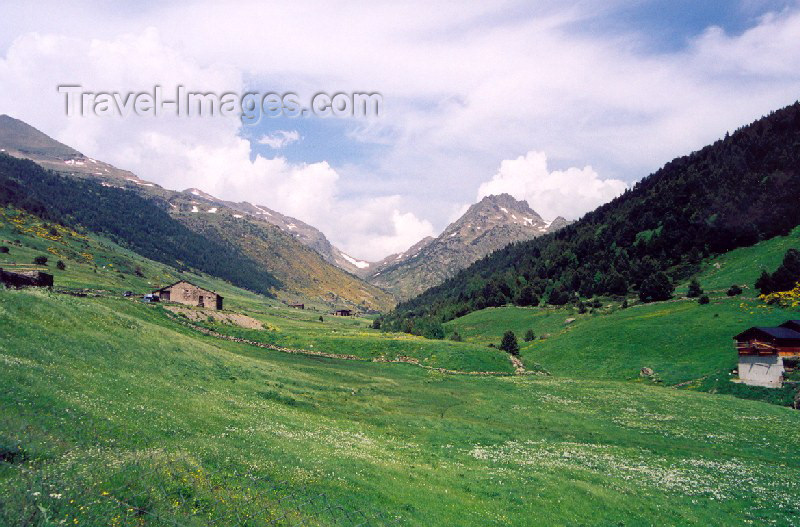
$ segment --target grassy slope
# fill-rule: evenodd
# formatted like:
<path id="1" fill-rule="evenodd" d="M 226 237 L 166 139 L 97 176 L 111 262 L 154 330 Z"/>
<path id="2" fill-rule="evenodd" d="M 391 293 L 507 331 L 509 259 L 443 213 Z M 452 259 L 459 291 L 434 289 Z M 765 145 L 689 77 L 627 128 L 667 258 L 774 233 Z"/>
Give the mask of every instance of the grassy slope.
<path id="1" fill-rule="evenodd" d="M 102 492 L 190 525 L 229 524 L 254 515 L 249 525 L 261 525 L 287 507 L 271 489 L 276 479 L 312 494 L 324 492 L 330 501 L 350 509 L 379 509 L 402 518 L 402 525 L 734 525 L 744 523 L 787 525 L 795 524 L 800 486 L 800 414 L 789 409 L 731 398 L 613 381 L 575 380 L 542 377 L 470 378 L 432 373 L 411 366 L 349 362 L 279 354 L 196 335 L 166 318 L 160 308 L 118 298 L 77 298 L 38 291 L 0 291 L 0 442 L 26 452 L 26 477 L 18 475 L 19 465 L 0 465 L 0 523 L 20 524 L 19 504 L 40 505 L 53 521 L 82 525 L 157 525 L 153 516 L 129 517 Z M 26 492 L 29 482 L 39 493 Z"/>
<path id="2" fill-rule="evenodd" d="M 765 306 L 754 298 L 753 283 L 763 267 L 774 271 L 788 248 L 800 246 L 800 228 L 791 234 L 727 253 L 705 264 L 699 278 L 702 286 L 711 293 L 711 304 L 702 307 L 694 300 L 678 300 L 670 302 L 633 306 L 626 310 L 618 309 L 618 303 L 608 304 L 596 314 L 579 315 L 572 309 L 517 308 L 513 307 L 489 309 L 470 314 L 447 324 L 448 332 L 457 331 L 468 341 L 481 344 L 498 343 L 503 332 L 511 328 L 520 337 L 530 328 L 538 337 L 549 333 L 549 338 L 521 344 L 523 360 L 529 364 L 538 363 L 555 375 L 581 378 L 638 379 L 641 367 L 652 367 L 665 383 L 674 384 L 710 375 L 725 379 L 738 362 L 732 343 L 732 336 L 753 325 L 775 325 L 800 315 L 795 311 Z M 749 287 L 742 296 L 730 298 L 723 293 L 733 283 Z M 568 318 L 576 318 L 575 323 L 565 324 Z M 719 389 L 720 385 L 705 387 Z"/>
<path id="3" fill-rule="evenodd" d="M 472 372 L 500 372 L 511 373 L 513 369 L 506 353 L 480 345 L 428 339 L 405 334 L 385 333 L 370 328 L 370 321 L 362 318 L 338 317 L 323 314 L 323 322 L 318 321 L 320 313 L 279 308 L 273 308 L 258 312 L 248 311 L 251 316 L 263 322 L 268 331 L 241 328 L 220 323 L 204 322 L 203 325 L 218 332 L 259 342 L 291 348 L 351 355 L 367 359 L 379 358 L 393 360 L 402 357 L 413 357 L 426 366 Z"/>
<path id="4" fill-rule="evenodd" d="M 800 248 L 800 227 L 796 227 L 788 236 L 781 236 L 762 242 L 750 247 L 741 248 L 705 261 L 698 277 L 703 287 L 707 290 L 726 291 L 731 285 L 736 284 L 743 287 L 747 296 L 755 296 L 758 292 L 752 287 L 762 270 L 773 272 L 780 264 L 786 251 L 791 248 Z M 688 282 L 677 287 L 677 292 L 686 293 Z"/>
<path id="5" fill-rule="evenodd" d="M 108 239 L 91 234 L 86 235 L 55 225 L 59 235 L 52 237 L 48 231 L 49 225 L 37 218 L 10 208 L 0 208 L 0 244 L 9 247 L 9 253 L 0 254 L 0 268 L 5 263 L 30 264 L 35 256 L 49 257 L 48 272 L 54 275 L 56 288 L 77 289 L 101 289 L 116 294 L 129 290 L 139 294 L 144 294 L 165 285 L 184 279 L 219 292 L 225 296 L 226 307 L 232 309 L 255 308 L 259 306 L 277 304 L 274 300 L 236 287 L 225 281 L 204 274 L 188 273 L 179 273 L 173 268 L 148 259 L 121 247 Z M 56 263 L 59 259 L 65 262 L 66 269 L 61 271 L 56 268 Z M 141 271 L 142 277 L 135 273 L 137 266 Z"/>
<path id="6" fill-rule="evenodd" d="M 368 319 L 329 316 L 327 310 L 308 309 L 303 311 L 285 308 L 281 303 L 236 287 L 213 277 L 191 273 L 178 273 L 170 267 L 146 259 L 103 238 L 91 235 L 86 236 L 58 226 L 58 236 L 52 237 L 40 219 L 9 209 L 0 209 L 0 244 L 10 247 L 10 253 L 0 255 L 0 268 L 5 262 L 30 263 L 37 255 L 49 256 L 48 271 L 55 275 L 56 288 L 79 289 L 101 289 L 117 295 L 128 290 L 141 294 L 181 279 L 186 279 L 201 286 L 220 292 L 225 298 L 225 308 L 234 311 L 246 311 L 264 322 L 272 331 L 245 330 L 228 326 L 214 325 L 212 329 L 254 340 L 296 348 L 354 355 L 365 358 L 382 357 L 392 359 L 402 356 L 415 357 L 428 366 L 469 371 L 488 371 L 511 372 L 512 368 L 505 354 L 485 347 L 444 341 L 436 341 L 400 334 L 386 334 L 368 329 L 370 323 Z M 68 267 L 63 271 L 57 270 L 55 263 L 61 258 Z M 144 276 L 137 276 L 135 271 L 138 266 Z M 324 317 L 325 323 L 318 322 L 320 315 Z"/>

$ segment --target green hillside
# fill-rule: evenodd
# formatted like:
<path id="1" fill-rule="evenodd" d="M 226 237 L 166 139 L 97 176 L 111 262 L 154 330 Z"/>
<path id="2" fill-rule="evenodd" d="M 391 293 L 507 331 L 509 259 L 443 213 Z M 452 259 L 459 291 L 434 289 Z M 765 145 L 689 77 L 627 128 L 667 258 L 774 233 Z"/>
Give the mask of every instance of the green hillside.
<path id="1" fill-rule="evenodd" d="M 597 296 L 623 296 L 634 291 L 645 299 L 669 299 L 673 284 L 694 275 L 703 259 L 786 234 L 800 224 L 800 209 L 796 204 L 800 189 L 800 102 L 775 112 L 698 151 L 672 161 L 619 196 L 556 233 L 509 246 L 476 263 L 444 283 L 407 302 L 401 303 L 387 318 L 388 328 L 414 330 L 422 318 L 444 322 L 487 307 L 498 307 L 509 303 L 524 306 L 545 302 L 558 306 Z"/>
<path id="2" fill-rule="evenodd" d="M 8 247 L 8 252 L 0 254 L 0 266 L 12 270 L 15 265 L 30 266 L 36 256 L 48 257 L 47 271 L 55 276 L 55 289 L 117 297 L 127 290 L 140 295 L 180 280 L 187 280 L 220 293 L 225 297 L 226 311 L 244 311 L 261 322 L 267 330 L 247 329 L 211 321 L 200 322 L 215 331 L 260 342 L 309 351 L 324 351 L 341 355 L 353 355 L 366 360 L 378 359 L 391 360 L 406 357 L 430 367 L 473 372 L 477 371 L 512 372 L 512 367 L 505 353 L 472 344 L 430 340 L 405 334 L 385 333 L 370 329 L 372 319 L 331 316 L 329 307 L 323 303 L 309 304 L 306 310 L 289 309 L 274 299 L 253 293 L 211 276 L 189 272 L 182 272 L 140 256 L 99 235 L 83 234 L 57 224 L 45 222 L 38 218 L 12 208 L 0 209 L 0 247 Z M 60 259 L 65 265 L 65 269 L 59 269 L 57 263 Z"/>
<path id="3" fill-rule="evenodd" d="M 165 316 L 162 308 L 120 298 L 79 298 L 40 291 L 0 291 L 0 520 L 0 524 L 71 525 L 297 525 L 337 525 L 357 525 L 356 517 L 384 514 L 371 525 L 589 525 L 734 525 L 744 523 L 790 526 L 796 522 L 800 480 L 800 413 L 761 403 L 626 382 L 536 376 L 487 378 L 444 375 L 408 365 L 345 361 L 283 354 L 199 335 Z"/>
<path id="4" fill-rule="evenodd" d="M 731 338 L 748 327 L 776 325 L 800 316 L 797 310 L 765 305 L 755 297 L 753 284 L 763 268 L 772 271 L 779 265 L 787 248 L 800 248 L 800 229 L 795 229 L 792 233 L 720 255 L 703 263 L 697 278 L 711 300 L 708 305 L 699 305 L 696 299 L 677 298 L 673 301 L 634 305 L 622 310 L 620 300 L 603 299 L 601 308 L 580 315 L 574 307 L 550 307 L 528 308 L 513 307 L 491 308 L 469 314 L 445 324 L 447 333 L 458 332 L 467 342 L 484 345 L 491 343 L 498 344 L 504 331 L 513 330 L 520 339 L 522 359 L 529 367 L 540 366 L 555 376 L 588 379 L 641 380 L 640 371 L 644 366 L 655 371 L 657 379 L 668 385 L 689 382 L 691 387 L 790 404 L 798 387 L 788 384 L 784 390 L 772 390 L 735 385 L 728 381 L 738 361 Z M 743 286 L 742 296 L 728 297 L 725 292 L 733 284 Z M 530 328 L 537 338 L 531 342 L 522 342 L 521 338 Z M 677 292 L 686 293 L 685 283 Z"/>
<path id="5" fill-rule="evenodd" d="M 0 205 L 10 205 L 51 221 L 105 235 L 131 250 L 167 265 L 186 270 L 193 269 L 220 277 L 255 292 L 267 294 L 280 283 L 274 277 L 233 245 L 220 240 L 207 239 L 189 229 L 171 217 L 158 202 L 121 189 L 105 186 L 93 181 L 70 179 L 46 171 L 31 161 L 17 159 L 0 153 Z"/>

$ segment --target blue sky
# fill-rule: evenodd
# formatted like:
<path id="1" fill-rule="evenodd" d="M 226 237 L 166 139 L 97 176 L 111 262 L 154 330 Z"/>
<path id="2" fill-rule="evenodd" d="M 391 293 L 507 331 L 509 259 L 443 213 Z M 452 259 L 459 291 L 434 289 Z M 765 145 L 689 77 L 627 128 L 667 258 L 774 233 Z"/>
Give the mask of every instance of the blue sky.
<path id="1" fill-rule="evenodd" d="M 190 4 L 162 2 L 111 4 L 87 0 L 69 4 L 51 1 L 5 6 L 0 22 L 0 111 L 20 118 L 80 150 L 171 188 L 198 187 L 226 199 L 255 201 L 315 225 L 352 256 L 373 260 L 408 247 L 424 236 L 436 234 L 485 193 L 507 192 L 527 202 L 544 217 L 579 217 L 676 156 L 686 154 L 771 111 L 796 101 L 800 92 L 800 4 L 786 0 L 687 1 L 557 0 L 477 2 L 269 2 L 196 0 Z M 54 86 L 78 82 L 89 89 L 125 92 L 179 84 L 203 91 L 292 91 L 306 97 L 315 92 L 377 91 L 383 95 L 385 113 L 377 119 L 263 119 L 258 126 L 246 127 L 234 119 L 67 118 Z"/>

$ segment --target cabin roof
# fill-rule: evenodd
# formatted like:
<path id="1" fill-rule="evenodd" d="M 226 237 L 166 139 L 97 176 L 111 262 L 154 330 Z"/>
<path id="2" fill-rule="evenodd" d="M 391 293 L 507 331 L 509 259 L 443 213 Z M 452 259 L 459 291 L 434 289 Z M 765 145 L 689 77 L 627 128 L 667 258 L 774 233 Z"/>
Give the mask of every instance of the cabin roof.
<path id="1" fill-rule="evenodd" d="M 760 334 L 776 340 L 785 340 L 800 341 L 800 332 L 786 327 L 752 327 L 747 330 L 735 336 L 734 339 L 742 340 L 754 334 Z"/>
<path id="2" fill-rule="evenodd" d="M 791 329 L 800 332 L 800 320 L 789 320 L 784 323 L 779 326 L 781 327 Z"/>

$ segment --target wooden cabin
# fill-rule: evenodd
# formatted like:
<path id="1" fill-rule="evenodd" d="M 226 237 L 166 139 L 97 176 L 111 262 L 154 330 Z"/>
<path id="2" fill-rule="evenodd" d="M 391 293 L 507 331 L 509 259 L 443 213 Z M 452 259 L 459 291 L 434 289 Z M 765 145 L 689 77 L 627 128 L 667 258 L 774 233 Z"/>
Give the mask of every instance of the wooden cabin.
<path id="1" fill-rule="evenodd" d="M 288 304 L 288 307 L 298 309 L 304 310 L 304 304 L 302 303 L 295 303 L 293 304 Z"/>
<path id="2" fill-rule="evenodd" d="M 352 310 L 346 309 L 341 309 L 334 311 L 334 315 L 339 316 L 352 316 L 353 314 Z"/>
<path id="3" fill-rule="evenodd" d="M 219 310 L 223 310 L 223 297 L 215 292 L 202 288 L 184 280 L 170 285 L 155 291 L 152 294 L 158 297 L 159 300 L 165 302 L 174 302 L 192 306 L 209 308 Z"/>
<path id="4" fill-rule="evenodd" d="M 800 321 L 788 321 L 777 327 L 752 327 L 734 337 L 736 348 L 739 355 L 739 378 L 746 384 L 755 386 L 776 387 L 781 387 L 786 369 L 786 362 L 795 363 L 800 356 Z"/>

